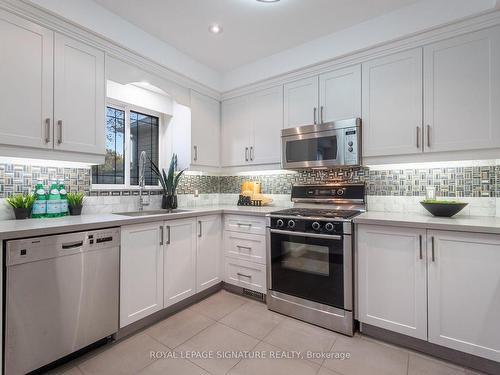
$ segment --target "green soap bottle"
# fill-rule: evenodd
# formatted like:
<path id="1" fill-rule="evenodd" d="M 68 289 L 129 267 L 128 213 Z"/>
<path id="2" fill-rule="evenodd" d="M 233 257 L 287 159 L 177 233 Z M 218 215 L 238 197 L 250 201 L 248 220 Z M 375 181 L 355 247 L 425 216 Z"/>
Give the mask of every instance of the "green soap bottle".
<path id="1" fill-rule="evenodd" d="M 61 213 L 60 206 L 60 201 L 61 199 L 56 181 L 52 181 L 51 184 L 47 201 L 47 217 L 59 217 Z"/>
<path id="2" fill-rule="evenodd" d="M 35 189 L 36 200 L 35 201 L 32 208 L 32 218 L 42 218 L 46 216 L 47 208 L 47 198 L 45 190 L 43 186 L 43 182 L 40 178 L 37 182 Z"/>
<path id="3" fill-rule="evenodd" d="M 68 209 L 67 192 L 64 185 L 64 181 L 63 179 L 59 179 L 59 183 L 58 188 L 60 196 L 60 216 L 67 216 L 68 214 Z"/>

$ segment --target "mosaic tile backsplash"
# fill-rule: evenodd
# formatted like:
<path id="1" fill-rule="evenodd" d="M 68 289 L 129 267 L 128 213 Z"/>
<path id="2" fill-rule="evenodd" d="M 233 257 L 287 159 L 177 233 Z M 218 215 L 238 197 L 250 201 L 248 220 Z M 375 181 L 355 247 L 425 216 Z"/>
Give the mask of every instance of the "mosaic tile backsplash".
<path id="1" fill-rule="evenodd" d="M 435 186 L 437 196 L 446 197 L 500 197 L 500 165 L 485 165 L 481 166 L 438 168 L 371 170 L 367 168 L 307 171 L 295 173 L 230 176 L 184 175 L 178 187 L 178 194 L 195 194 L 196 190 L 200 194 L 238 194 L 243 180 L 258 180 L 262 182 L 262 190 L 264 194 L 289 194 L 293 184 L 325 183 L 338 180 L 346 180 L 366 183 L 368 196 L 424 196 L 426 186 Z M 90 168 L 61 168 L 11 164 L 0 164 L 0 199 L 16 193 L 32 191 L 39 177 L 47 186 L 52 179 L 64 178 L 69 191 L 82 191 L 92 196 L 123 196 L 138 195 L 138 190 L 92 190 L 90 182 Z M 147 194 L 156 195 L 161 194 L 161 190 L 152 190 Z"/>

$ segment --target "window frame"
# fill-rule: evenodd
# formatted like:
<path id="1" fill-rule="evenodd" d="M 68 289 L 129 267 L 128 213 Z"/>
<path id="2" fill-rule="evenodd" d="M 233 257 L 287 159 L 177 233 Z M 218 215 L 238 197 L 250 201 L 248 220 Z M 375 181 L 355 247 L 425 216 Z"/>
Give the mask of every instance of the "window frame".
<path id="1" fill-rule="evenodd" d="M 145 115 L 157 117 L 158 119 L 158 128 L 159 132 L 158 137 L 158 148 L 159 168 L 161 169 L 163 166 L 161 162 L 163 155 L 161 144 L 163 144 L 162 135 L 163 134 L 162 130 L 164 122 L 164 117 L 162 113 L 146 108 L 134 105 L 113 99 L 107 98 L 105 106 L 124 111 L 125 112 L 124 157 L 125 168 L 124 169 L 124 184 L 95 184 L 91 182 L 91 190 L 140 190 L 139 185 L 130 185 L 130 162 L 131 158 L 130 125 L 130 111 L 138 112 Z M 143 190 L 162 190 L 160 183 L 155 186 L 145 186 Z M 90 178 L 92 182 L 92 170 Z"/>

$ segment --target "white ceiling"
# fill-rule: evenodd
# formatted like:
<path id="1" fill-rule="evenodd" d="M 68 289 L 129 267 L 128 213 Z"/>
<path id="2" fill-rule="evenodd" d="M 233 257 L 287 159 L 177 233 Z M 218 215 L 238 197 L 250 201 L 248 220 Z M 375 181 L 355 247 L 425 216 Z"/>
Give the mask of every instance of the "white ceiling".
<path id="1" fill-rule="evenodd" d="M 419 1 L 417 0 L 282 0 L 277 3 L 261 3 L 254 0 L 95 0 L 97 3 L 204 64 L 220 72 L 226 72 L 248 63 L 335 32 Z M 225 31 L 219 35 L 213 35 L 208 32 L 209 25 L 215 22 L 220 23 Z"/>

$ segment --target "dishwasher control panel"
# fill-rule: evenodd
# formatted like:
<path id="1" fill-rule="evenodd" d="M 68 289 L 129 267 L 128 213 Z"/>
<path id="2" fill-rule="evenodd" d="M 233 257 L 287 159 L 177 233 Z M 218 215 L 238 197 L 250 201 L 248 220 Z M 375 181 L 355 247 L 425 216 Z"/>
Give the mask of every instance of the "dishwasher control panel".
<path id="1" fill-rule="evenodd" d="M 83 232 L 79 232 L 23 239 L 17 240 L 7 241 L 7 266 L 35 261 L 100 249 L 120 246 L 120 228 L 108 228 Z"/>

